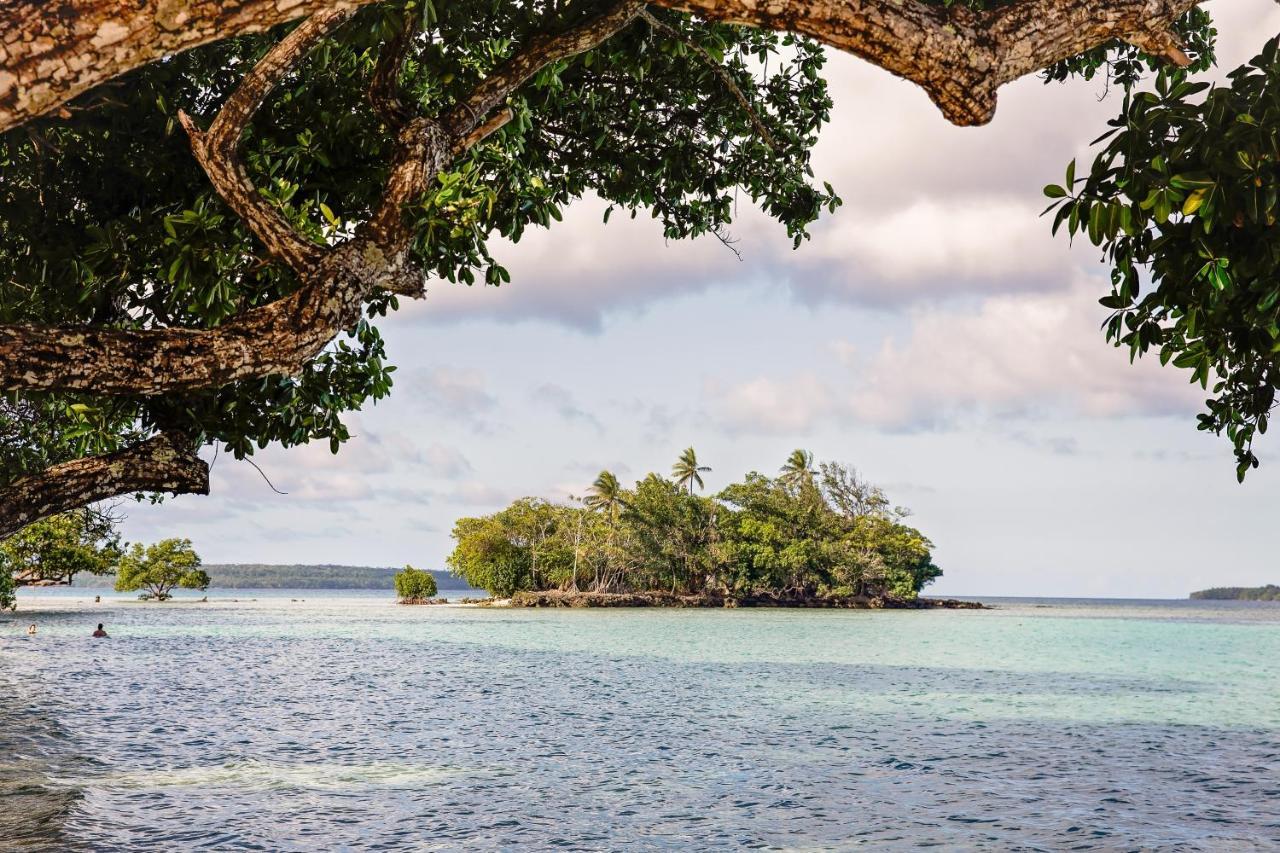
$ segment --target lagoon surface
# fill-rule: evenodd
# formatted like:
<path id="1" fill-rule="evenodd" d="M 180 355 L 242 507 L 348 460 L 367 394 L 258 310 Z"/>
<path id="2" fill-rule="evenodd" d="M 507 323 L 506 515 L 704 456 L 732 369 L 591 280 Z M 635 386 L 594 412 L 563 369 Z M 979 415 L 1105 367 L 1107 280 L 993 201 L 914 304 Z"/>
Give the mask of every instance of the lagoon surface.
<path id="1" fill-rule="evenodd" d="M 1028 849 L 1273 849 L 1280 844 L 1280 604 L 1212 601 L 1121 602 L 998 600 L 991 611 L 633 610 L 538 611 L 396 606 L 386 592 L 212 591 L 208 603 L 145 604 L 74 590 L 22 590 L 19 614 L 0 617 L 0 850 L 345 849 L 842 849 L 860 846 Z M 88 638 L 97 621 L 106 621 L 111 641 Z"/>

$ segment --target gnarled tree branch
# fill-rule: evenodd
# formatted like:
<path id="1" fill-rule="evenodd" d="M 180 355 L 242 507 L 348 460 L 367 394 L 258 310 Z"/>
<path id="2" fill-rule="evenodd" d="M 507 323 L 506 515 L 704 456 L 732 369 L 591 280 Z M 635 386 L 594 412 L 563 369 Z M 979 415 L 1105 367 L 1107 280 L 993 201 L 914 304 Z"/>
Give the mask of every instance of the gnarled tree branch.
<path id="1" fill-rule="evenodd" d="M 379 54 L 368 90 L 369 99 L 375 113 L 390 129 L 398 130 L 414 117 L 414 110 L 402 99 L 399 87 L 399 77 L 418 31 L 419 14 L 406 14 L 402 28 L 383 48 Z"/>
<path id="2" fill-rule="evenodd" d="M 179 110 L 179 118 L 190 137 L 193 152 L 218 194 L 249 227 L 273 257 L 286 263 L 295 273 L 305 274 L 315 267 L 323 250 L 297 232 L 283 217 L 276 206 L 262 196 L 249 179 L 239 155 L 240 141 L 244 131 L 267 96 L 315 45 L 350 18 L 352 12 L 345 10 L 325 10 L 307 19 L 276 45 L 247 73 L 219 111 L 207 132 L 198 131 L 189 116 Z"/>
<path id="3" fill-rule="evenodd" d="M 711 20 L 799 33 L 855 55 L 921 86 L 949 120 L 958 125 L 982 125 L 993 118 L 999 86 L 1118 38 L 1141 47 L 1156 46 L 1156 53 L 1184 65 L 1188 60 L 1177 45 L 1173 27 L 1177 19 L 1201 0 L 1022 0 L 980 12 L 961 6 L 948 7 L 911 0 L 772 0 L 768 4 L 749 0 L 653 0 L 653 5 L 696 14 Z"/>
<path id="4" fill-rule="evenodd" d="M 0 540 L 43 518 L 113 497 L 144 492 L 165 492 L 175 494 L 207 494 L 209 489 L 209 466 L 196 455 L 196 445 L 183 437 L 162 433 L 136 445 L 113 453 L 62 463 L 17 480 L 0 490 Z"/>
<path id="5" fill-rule="evenodd" d="M 484 121 L 503 99 L 544 65 L 594 47 L 631 21 L 642 7 L 640 0 L 621 0 L 598 16 L 556 35 L 538 35 L 474 88 L 471 96 L 440 119 L 414 118 L 403 127 L 379 208 L 351 239 L 331 248 L 307 244 L 251 185 L 239 164 L 236 148 L 242 128 L 274 84 L 317 42 L 341 23 L 347 12 L 322 13 L 302 24 L 266 56 L 231 97 L 207 134 L 193 133 L 193 145 L 215 188 L 237 214 L 252 220 L 257 234 L 274 254 L 292 265 L 302 284 L 293 294 L 246 312 L 213 329 L 159 329 L 125 330 L 44 327 L 28 325 L 0 326 L 0 388 L 74 391 L 143 396 L 222 386 L 242 379 L 296 374 L 342 330 L 357 322 L 364 299 L 379 289 L 420 297 L 426 277 L 408 261 L 411 236 L 403 218 L 404 206 L 420 195 L 456 156 L 510 119 L 507 109 Z"/>
<path id="6" fill-rule="evenodd" d="M 454 138 L 464 138 L 479 125 L 517 88 L 545 66 L 592 49 L 629 24 L 645 7 L 643 0 L 623 0 L 606 8 L 601 14 L 557 34 L 539 33 L 530 38 L 527 44 L 499 66 L 442 117 L 442 124 Z"/>
<path id="7" fill-rule="evenodd" d="M 510 111 L 505 109 L 490 117 L 497 107 L 517 88 L 545 66 L 595 47 L 629 24 L 644 8 L 644 0 L 620 0 L 600 14 L 557 34 L 540 33 L 490 73 L 465 97 L 438 119 L 416 118 L 401 131 L 400 144 L 380 206 L 368 224 L 368 232 L 385 251 L 403 251 L 408 241 L 402 214 L 403 205 L 424 193 L 429 184 L 450 161 L 504 125 L 511 117 Z"/>
<path id="8" fill-rule="evenodd" d="M 1118 38 L 1181 65 L 1187 60 L 1173 33 L 1173 23 L 1200 0 L 1021 0 L 984 11 L 910 0 L 655 0 L 650 5 L 698 14 L 708 19 L 799 33 L 865 59 L 923 87 L 951 122 L 966 125 L 985 123 L 993 115 L 998 86 Z M 377 0 L 243 0 L 235 5 L 213 0 L 142 0 L 132 4 L 113 0 L 50 0 L 0 6 L 0 132 L 53 109 L 103 81 L 167 55 L 230 36 L 261 30 L 326 9 L 347 9 Z M 477 123 L 493 109 L 493 105 L 473 117 Z"/>

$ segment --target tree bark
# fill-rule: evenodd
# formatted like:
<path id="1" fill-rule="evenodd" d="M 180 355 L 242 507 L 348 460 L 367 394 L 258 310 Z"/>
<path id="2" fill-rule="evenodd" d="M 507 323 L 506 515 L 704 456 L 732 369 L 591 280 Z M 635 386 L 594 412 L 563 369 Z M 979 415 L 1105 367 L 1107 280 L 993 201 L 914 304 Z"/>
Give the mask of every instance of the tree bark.
<path id="1" fill-rule="evenodd" d="M 694 13 L 710 20 L 799 33 L 862 58 L 922 87 L 950 122 L 963 126 L 986 124 L 995 114 L 997 89 L 1004 84 L 1039 71 L 1052 64 L 1119 38 L 1182 66 L 1189 62 L 1173 32 L 1173 23 L 1201 0 L 1024 0 L 982 11 L 922 3 L 917 0 L 742 0 L 653 0 L 652 5 Z"/>
<path id="2" fill-rule="evenodd" d="M 110 454 L 79 459 L 53 466 L 41 472 L 17 480 L 0 490 L 0 540 L 43 518 L 110 498 L 142 492 L 166 492 L 174 494 L 209 494 L 209 466 L 197 456 L 195 444 L 182 437 L 162 433 L 136 445 Z"/>
<path id="3" fill-rule="evenodd" d="M 697 14 L 708 19 L 799 33 L 860 57 L 922 86 L 950 121 L 967 126 L 991 120 L 998 86 L 1111 40 L 1120 39 L 1178 63 L 1186 61 L 1172 33 L 1172 23 L 1199 0 L 1024 0 L 984 11 L 922 3 L 918 0 L 653 0 L 652 5 Z M 0 132 L 51 111 L 98 84 L 167 55 L 232 36 L 258 31 L 325 10 L 351 9 L 377 0 L 242 0 L 236 4 L 212 0 L 143 0 L 127 3 L 111 0 L 6 0 L 0 8 Z"/>
<path id="4" fill-rule="evenodd" d="M 404 259 L 389 258 L 372 247 L 346 243 L 325 256 L 298 291 L 285 298 L 251 310 L 212 330 L 173 328 L 121 330 L 24 325 L 0 326 L 0 387 L 6 389 L 81 391 L 110 395 L 151 396 L 192 389 L 220 387 L 239 380 L 274 375 L 295 375 L 340 331 L 356 323 L 365 294 L 377 286 L 398 287 L 397 276 L 405 273 Z"/>
<path id="5" fill-rule="evenodd" d="M 0 132 L 51 111 L 90 89 L 125 72 L 173 54 L 236 35 L 257 32 L 325 10 L 348 9 L 377 2 L 371 0 L 133 0 L 0 0 Z"/>

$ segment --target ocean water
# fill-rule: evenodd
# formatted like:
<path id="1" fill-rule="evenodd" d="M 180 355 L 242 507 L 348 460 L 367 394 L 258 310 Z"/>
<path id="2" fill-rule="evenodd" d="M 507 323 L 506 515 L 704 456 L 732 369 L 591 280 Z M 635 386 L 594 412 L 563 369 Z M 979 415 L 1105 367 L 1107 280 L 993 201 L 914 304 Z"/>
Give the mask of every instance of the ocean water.
<path id="1" fill-rule="evenodd" d="M 157 606 L 108 597 L 95 606 L 92 590 L 23 590 L 20 613 L 0 618 L 0 850 L 132 850 L 823 849 L 879 848 L 1264 850 L 1280 848 L 1280 603 L 997 600 L 989 611 L 633 610 L 532 611 L 396 606 L 385 593 L 234 591 Z M 98 621 L 107 623 L 109 642 L 87 637 Z"/>

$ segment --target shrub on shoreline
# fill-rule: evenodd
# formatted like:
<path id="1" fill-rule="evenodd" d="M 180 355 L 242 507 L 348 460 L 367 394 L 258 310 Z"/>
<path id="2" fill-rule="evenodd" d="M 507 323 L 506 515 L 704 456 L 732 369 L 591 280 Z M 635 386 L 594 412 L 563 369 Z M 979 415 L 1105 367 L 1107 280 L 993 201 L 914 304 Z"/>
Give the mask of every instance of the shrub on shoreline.
<path id="1" fill-rule="evenodd" d="M 437 594 L 437 584 L 433 575 L 429 572 L 416 569 L 410 565 L 406 565 L 404 569 L 395 575 L 395 585 L 398 598 L 403 602 L 421 603 L 434 598 Z"/>

